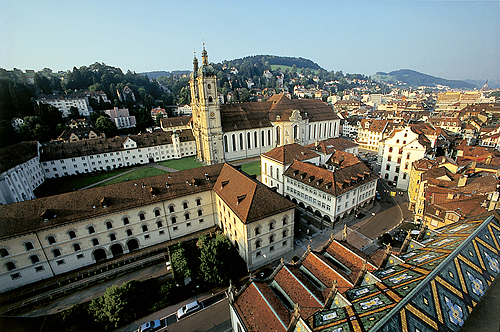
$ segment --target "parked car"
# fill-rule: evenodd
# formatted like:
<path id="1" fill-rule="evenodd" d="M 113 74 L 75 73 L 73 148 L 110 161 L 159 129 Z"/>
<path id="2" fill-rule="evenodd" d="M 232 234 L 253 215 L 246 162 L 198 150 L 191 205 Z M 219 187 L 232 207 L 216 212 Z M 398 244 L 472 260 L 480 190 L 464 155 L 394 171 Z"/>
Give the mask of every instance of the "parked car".
<path id="1" fill-rule="evenodd" d="M 381 200 L 381 196 L 377 191 L 376 193 L 376 198 L 377 200 Z"/>
<path id="2" fill-rule="evenodd" d="M 202 308 L 201 304 L 197 301 L 192 301 L 194 302 L 189 303 L 182 307 L 177 311 L 177 318 L 180 319 L 188 315 L 201 309 Z"/>
<path id="3" fill-rule="evenodd" d="M 138 330 L 138 332 L 150 332 L 157 331 L 160 327 L 161 325 L 160 320 L 154 320 L 141 325 Z"/>

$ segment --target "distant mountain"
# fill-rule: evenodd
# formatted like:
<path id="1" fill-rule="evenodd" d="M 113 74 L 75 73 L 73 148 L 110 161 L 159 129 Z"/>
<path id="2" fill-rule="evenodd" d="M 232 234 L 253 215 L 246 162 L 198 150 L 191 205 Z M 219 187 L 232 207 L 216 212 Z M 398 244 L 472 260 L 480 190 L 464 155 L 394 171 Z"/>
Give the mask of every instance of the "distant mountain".
<path id="1" fill-rule="evenodd" d="M 225 62 L 240 65 L 245 61 L 249 61 L 252 65 L 259 64 L 265 64 L 266 61 L 271 65 L 279 65 L 292 67 L 295 64 L 297 68 L 309 68 L 314 70 L 323 69 L 316 63 L 308 59 L 300 57 L 290 57 L 270 55 L 255 55 L 253 56 L 249 56 L 228 61 L 223 61 Z"/>
<path id="2" fill-rule="evenodd" d="M 189 74 L 191 72 L 188 70 L 178 70 L 170 72 L 166 71 L 155 71 L 139 73 L 142 75 L 147 75 L 149 79 L 155 79 L 160 76 L 169 76 L 173 75 L 177 76 L 177 77 L 185 74 Z"/>
<path id="3" fill-rule="evenodd" d="M 393 83 L 401 82 L 413 87 L 424 86 L 434 87 L 438 85 L 443 85 L 447 86 L 451 88 L 455 88 L 472 89 L 477 87 L 476 84 L 469 83 L 464 81 L 456 80 L 450 80 L 432 76 L 408 69 L 400 69 L 402 70 L 393 71 L 389 73 L 378 72 L 374 75 L 370 77 L 374 80 L 389 83 Z"/>

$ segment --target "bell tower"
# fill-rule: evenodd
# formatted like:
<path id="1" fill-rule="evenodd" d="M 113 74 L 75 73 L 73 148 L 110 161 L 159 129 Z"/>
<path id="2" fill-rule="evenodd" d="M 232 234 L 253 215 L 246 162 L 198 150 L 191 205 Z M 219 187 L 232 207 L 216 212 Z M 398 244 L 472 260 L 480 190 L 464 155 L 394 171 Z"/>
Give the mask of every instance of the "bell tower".
<path id="1" fill-rule="evenodd" d="M 195 55 L 193 61 L 193 71 L 190 78 L 191 104 L 193 114 L 192 118 L 193 128 L 193 134 L 196 140 L 197 154 L 197 159 L 206 165 L 210 165 L 225 162 L 223 147 L 223 135 L 220 112 L 220 106 L 217 94 L 217 79 L 214 68 L 209 64 L 207 51 L 203 47 L 201 68 L 198 65 L 198 60 Z"/>

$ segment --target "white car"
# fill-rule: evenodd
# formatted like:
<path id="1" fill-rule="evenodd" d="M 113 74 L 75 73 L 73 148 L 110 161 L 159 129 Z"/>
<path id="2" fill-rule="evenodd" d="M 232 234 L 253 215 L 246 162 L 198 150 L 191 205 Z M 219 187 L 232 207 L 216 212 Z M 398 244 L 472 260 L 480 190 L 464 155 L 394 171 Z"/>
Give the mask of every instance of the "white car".
<path id="1" fill-rule="evenodd" d="M 159 329 L 161 325 L 160 320 L 154 320 L 141 325 L 138 330 L 138 332 L 151 332 L 155 331 Z"/>
<path id="2" fill-rule="evenodd" d="M 177 312 L 177 318 L 180 319 L 192 313 L 201 309 L 202 308 L 201 304 L 197 301 L 194 301 L 180 308 Z"/>

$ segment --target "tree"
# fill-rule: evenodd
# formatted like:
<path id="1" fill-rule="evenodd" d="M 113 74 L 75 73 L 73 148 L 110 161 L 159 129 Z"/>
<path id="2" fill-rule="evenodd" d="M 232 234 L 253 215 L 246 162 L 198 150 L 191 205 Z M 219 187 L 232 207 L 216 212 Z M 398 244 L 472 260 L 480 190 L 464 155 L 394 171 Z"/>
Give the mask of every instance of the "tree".
<path id="1" fill-rule="evenodd" d="M 50 94 L 52 93 L 51 88 L 51 83 L 49 79 L 40 73 L 36 73 L 34 79 L 35 86 L 43 93 L 46 94 Z"/>
<path id="2" fill-rule="evenodd" d="M 69 116 L 67 116 L 71 119 L 78 119 L 80 116 L 80 114 L 77 107 L 73 106 L 71 106 L 70 109 Z"/>
<path id="3" fill-rule="evenodd" d="M 134 302 L 134 292 L 137 288 L 135 286 L 136 282 L 132 281 L 124 284 L 120 287 L 114 285 L 106 289 L 105 293 L 102 296 L 91 301 L 89 305 L 88 311 L 94 318 L 98 322 L 102 322 L 107 323 L 106 329 L 118 327 L 122 322 L 126 322 L 133 318 L 135 318 L 134 307 L 141 305 Z"/>
<path id="4" fill-rule="evenodd" d="M 117 130 L 116 126 L 112 122 L 110 118 L 106 116 L 102 115 L 95 121 L 95 125 L 96 129 L 100 131 L 105 133 L 108 137 L 112 137 L 116 130 Z"/>
<path id="5" fill-rule="evenodd" d="M 240 98 L 240 102 L 245 102 L 250 101 L 251 96 L 250 93 L 247 88 L 243 88 L 241 91 Z"/>
<path id="6" fill-rule="evenodd" d="M 189 267 L 186 257 L 186 252 L 181 243 L 178 249 L 177 249 L 171 253 L 171 263 L 175 278 L 183 283 L 185 277 L 192 277 L 192 272 Z"/>

